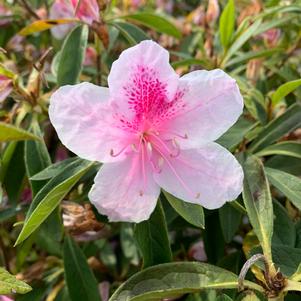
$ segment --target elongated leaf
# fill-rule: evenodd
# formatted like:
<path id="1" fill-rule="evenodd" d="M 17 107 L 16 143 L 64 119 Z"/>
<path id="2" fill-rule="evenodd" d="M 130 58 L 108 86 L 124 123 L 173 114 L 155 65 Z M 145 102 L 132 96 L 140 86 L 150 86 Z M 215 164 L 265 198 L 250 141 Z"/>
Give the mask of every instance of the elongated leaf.
<path id="1" fill-rule="evenodd" d="M 72 157 L 58 162 L 51 165 L 50 165 L 38 173 L 34 174 L 30 179 L 34 181 L 48 180 L 56 176 L 60 173 L 71 163 L 79 159 L 76 157 Z"/>
<path id="2" fill-rule="evenodd" d="M 78 82 L 79 76 L 81 72 L 87 43 L 88 35 L 88 27 L 85 25 L 80 25 L 73 29 L 69 34 L 65 40 L 61 52 L 58 67 L 57 82 L 59 86 L 70 84 L 75 84 Z"/>
<path id="3" fill-rule="evenodd" d="M 15 141 L 26 140 L 39 140 L 41 139 L 37 136 L 29 132 L 17 127 L 1 122 L 0 123 L 0 142 L 5 142 L 15 140 Z"/>
<path id="4" fill-rule="evenodd" d="M 32 34 L 38 32 L 44 31 L 51 28 L 55 26 L 64 24 L 73 23 L 79 20 L 75 19 L 48 19 L 46 20 L 38 20 L 30 24 L 24 28 L 19 32 L 19 34 L 24 36 Z"/>
<path id="5" fill-rule="evenodd" d="M 278 155 L 289 156 L 301 159 L 301 143 L 296 142 L 292 141 L 284 141 L 286 142 L 281 142 L 267 147 L 256 153 L 257 156 L 263 156 Z"/>
<path id="6" fill-rule="evenodd" d="M 64 242 L 64 261 L 65 277 L 70 297 L 72 301 L 80 301 L 84 300 L 89 301 L 100 301 L 100 298 L 98 290 L 98 284 L 95 277 L 90 268 L 88 264 L 85 256 L 77 244 L 67 235 Z"/>
<path id="7" fill-rule="evenodd" d="M 43 222 L 54 210 L 65 196 L 72 188 L 76 183 L 88 170 L 93 164 L 93 163 L 83 160 L 79 160 L 72 163 L 57 176 L 48 182 L 39 192 L 34 199 L 29 210 L 25 223 L 17 240 L 15 244 L 16 245 L 22 242 L 38 228 Z"/>
<path id="8" fill-rule="evenodd" d="M 245 175 L 244 183 L 243 196 L 244 203 L 248 213 L 248 216 L 253 227 L 255 233 L 259 240 L 265 255 L 270 262 L 272 262 L 271 255 L 271 242 L 273 231 L 273 208 L 269 185 L 266 178 L 263 166 L 260 160 L 254 156 L 250 156 L 246 161 L 243 167 Z"/>
<path id="9" fill-rule="evenodd" d="M 156 208 L 149 219 L 138 224 L 137 224 L 134 231 L 136 240 L 143 257 L 144 268 L 150 266 L 171 261 L 172 256 L 171 252 L 166 223 L 164 212 L 160 201 L 158 201 Z"/>
<path id="10" fill-rule="evenodd" d="M 144 40 L 147 40 L 151 38 L 142 30 L 138 27 L 130 23 L 126 22 L 112 22 L 109 24 L 111 24 L 117 28 L 120 32 L 128 41 L 131 45 L 134 45 Z"/>
<path id="11" fill-rule="evenodd" d="M 228 296 L 224 294 L 221 295 L 216 298 L 216 301 L 232 301 L 232 299 Z"/>
<path id="12" fill-rule="evenodd" d="M 269 180 L 271 183 L 273 185 L 278 189 L 291 200 L 292 203 L 300 210 L 301 210 L 301 179 L 288 173 L 278 170 L 266 167 L 265 169 Z"/>
<path id="13" fill-rule="evenodd" d="M 35 174 L 39 172 L 44 169 L 51 164 L 51 160 L 46 146 L 42 139 L 39 141 L 26 141 L 25 144 L 24 154 L 25 158 L 25 162 L 26 172 L 29 179 Z M 41 182 L 38 183 L 32 180 L 30 180 L 31 185 L 33 194 L 33 196 L 47 183 Z M 32 130 L 34 134 L 40 137 L 41 133 L 38 123 L 32 123 Z"/>
<path id="14" fill-rule="evenodd" d="M 271 98 L 272 98 L 272 102 L 274 106 L 275 105 L 279 103 L 282 99 L 290 93 L 297 89 L 297 88 L 301 86 L 301 79 L 297 79 L 299 80 L 294 80 L 286 83 L 280 86 L 273 94 Z"/>
<path id="15" fill-rule="evenodd" d="M 232 206 L 230 204 L 226 203 L 224 206 L 219 209 L 219 216 L 221 227 L 225 241 L 228 243 L 232 240 L 234 235 L 238 229 L 239 226 L 241 222 L 242 214 Z"/>
<path id="16" fill-rule="evenodd" d="M 205 221 L 204 212 L 202 206 L 195 204 L 185 202 L 164 191 L 164 195 L 170 204 L 178 214 L 184 218 L 187 221 L 193 225 L 197 227 L 204 228 L 205 226 Z"/>
<path id="17" fill-rule="evenodd" d="M 254 292 L 250 291 L 248 291 L 245 293 L 240 297 L 235 301 L 261 301 Z"/>
<path id="18" fill-rule="evenodd" d="M 177 27 L 170 21 L 165 17 L 164 16 L 153 13 L 145 12 L 142 12 L 138 13 L 124 16 L 123 18 L 129 20 L 134 21 L 148 27 L 157 31 L 161 33 L 163 33 L 167 34 L 176 38 L 180 38 L 181 37 L 181 33 Z"/>
<path id="19" fill-rule="evenodd" d="M 32 289 L 29 285 L 22 281 L 18 280 L 12 275 L 4 269 L 5 268 L 0 267 L 0 294 L 8 294 L 15 293 L 24 294 L 28 292 Z"/>
<path id="20" fill-rule="evenodd" d="M 288 108 L 285 113 L 273 120 L 263 129 L 255 140 L 250 144 L 249 150 L 253 152 L 262 150 L 263 148 L 279 139 L 284 135 L 298 128 L 301 124 L 301 105 L 296 103 Z"/>
<path id="21" fill-rule="evenodd" d="M 227 48 L 231 41 L 232 36 L 234 31 L 235 21 L 235 9 L 234 0 L 229 0 L 222 13 L 220 19 L 219 27 L 219 31 L 221 43 L 224 48 Z"/>
<path id="22" fill-rule="evenodd" d="M 221 63 L 221 66 L 224 66 L 229 59 L 248 41 L 251 37 L 255 35 L 256 31 L 259 27 L 260 26 L 262 21 L 260 20 L 256 20 L 255 22 L 244 31 L 243 31 L 231 45 L 227 51 Z"/>
<path id="23" fill-rule="evenodd" d="M 118 288 L 109 300 L 110 301 L 142 301 L 153 300 L 151 301 L 161 300 L 166 298 L 179 296 L 187 293 L 196 292 L 205 289 L 209 289 L 236 288 L 238 283 L 238 277 L 234 274 L 228 271 L 218 267 L 203 263 L 189 262 L 178 262 L 174 263 L 161 264 L 144 270 L 138 273 L 133 276 Z M 262 290 L 259 286 L 246 280 L 245 284 L 247 287 L 251 287 L 258 290 Z"/>

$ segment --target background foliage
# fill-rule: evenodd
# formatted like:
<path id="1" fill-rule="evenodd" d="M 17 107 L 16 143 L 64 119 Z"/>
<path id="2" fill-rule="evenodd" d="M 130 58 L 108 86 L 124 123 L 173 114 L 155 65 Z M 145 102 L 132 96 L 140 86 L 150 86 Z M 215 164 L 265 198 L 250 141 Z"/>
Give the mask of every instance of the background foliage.
<path id="1" fill-rule="evenodd" d="M 90 27 L 78 21 L 63 40 L 56 40 L 48 29 L 63 21 L 47 21 L 52 0 L 2 1 L 0 5 L 0 150 L 0 266 L 0 293 L 20 301 L 73 301 L 122 300 L 161 300 L 165 298 L 193 301 L 228 300 L 301 300 L 301 199 L 301 88 L 301 2 L 292 0 L 166 1 L 99 1 L 101 19 Z M 218 142 L 233 152 L 244 167 L 245 176 L 244 191 L 241 197 L 217 210 L 203 210 L 200 206 L 187 204 L 166 193 L 162 193 L 156 209 L 149 220 L 136 225 L 128 223 L 108 223 L 105 217 L 99 215 L 89 203 L 87 195 L 100 164 L 75 157 L 62 146 L 49 122 L 47 110 L 50 95 L 58 86 L 85 81 L 106 85 L 110 66 L 123 49 L 149 38 L 158 42 L 170 51 L 172 65 L 179 74 L 198 69 L 222 68 L 237 80 L 245 101 L 245 112 L 238 121 Z M 248 272 L 244 263 L 251 258 L 247 265 L 254 263 Z M 243 292 L 238 292 L 238 286 L 246 288 Z"/>

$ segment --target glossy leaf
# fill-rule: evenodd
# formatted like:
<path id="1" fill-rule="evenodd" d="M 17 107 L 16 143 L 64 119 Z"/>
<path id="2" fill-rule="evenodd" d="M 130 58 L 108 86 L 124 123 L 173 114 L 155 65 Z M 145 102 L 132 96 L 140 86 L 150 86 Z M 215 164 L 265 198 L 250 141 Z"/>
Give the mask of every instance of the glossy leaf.
<path id="1" fill-rule="evenodd" d="M 269 187 L 264 170 L 263 166 L 260 160 L 254 156 L 250 156 L 243 165 L 245 177 L 244 181 L 243 198 L 246 209 L 255 233 L 259 240 L 263 250 L 264 254 L 270 262 L 272 262 L 271 255 L 271 242 L 273 231 L 273 209 L 272 200 Z"/>
<path id="2" fill-rule="evenodd" d="M 0 142 L 14 141 L 27 140 L 39 140 L 41 139 L 37 136 L 29 132 L 22 129 L 6 123 L 2 122 L 0 122 Z"/>
<path id="3" fill-rule="evenodd" d="M 283 194 L 287 196 L 290 201 L 300 210 L 301 210 L 301 179 L 288 173 L 278 170 L 266 167 L 265 169 L 269 180 L 273 186 L 280 190 Z"/>
<path id="4" fill-rule="evenodd" d="M 73 23 L 79 20 L 75 19 L 48 19 L 46 20 L 39 20 L 35 21 L 24 28 L 19 32 L 19 35 L 23 35 L 24 36 L 39 32 L 44 31 L 51 28 L 55 26 L 64 24 Z"/>
<path id="5" fill-rule="evenodd" d="M 90 268 L 88 264 L 85 256 L 77 244 L 73 241 L 71 237 L 66 236 L 64 243 L 64 263 L 65 277 L 70 297 L 72 301 L 80 301 L 84 300 L 89 301 L 100 301 L 100 298 L 98 288 L 98 284 L 95 277 Z"/>
<path id="6" fill-rule="evenodd" d="M 235 21 L 235 9 L 234 0 L 228 0 L 228 2 L 223 11 L 220 18 L 219 29 L 220 38 L 222 46 L 225 48 L 227 48 L 231 41 L 232 36 L 234 31 Z"/>
<path id="7" fill-rule="evenodd" d="M 17 240 L 15 244 L 16 245 L 22 242 L 38 228 L 44 221 L 54 210 L 65 196 L 72 188 L 77 182 L 88 170 L 93 164 L 93 163 L 83 160 L 79 160 L 72 163 L 57 176 L 47 183 L 39 192 L 34 199 L 29 210 L 25 223 Z"/>
<path id="8" fill-rule="evenodd" d="M 199 291 L 205 289 L 210 289 L 237 288 L 238 278 L 235 274 L 221 268 L 204 263 L 188 262 L 177 262 L 173 263 L 170 263 L 158 265 L 144 270 L 138 273 L 133 276 L 118 288 L 109 300 L 110 301 L 148 301 L 146 300 L 158 301 L 166 298 L 180 296 L 185 294 Z M 257 285 L 248 281 L 245 281 L 245 286 L 261 290 L 261 288 Z"/>
<path id="9" fill-rule="evenodd" d="M 84 59 L 88 36 L 88 27 L 85 25 L 79 25 L 70 32 L 64 41 L 61 52 L 59 60 L 57 75 L 57 82 L 59 86 L 70 84 L 75 84 L 78 82 L 79 76 L 81 72 Z"/>
<path id="10" fill-rule="evenodd" d="M 279 103 L 282 99 L 290 93 L 297 89 L 301 84 L 301 79 L 297 79 L 299 80 L 294 80 L 286 83 L 282 85 L 275 91 L 271 97 L 273 105 L 275 105 Z"/>
<path id="11" fill-rule="evenodd" d="M 205 221 L 204 212 L 202 206 L 195 204 L 185 202 L 177 198 L 165 191 L 164 190 L 164 195 L 174 210 L 188 222 L 193 225 L 200 228 L 204 228 L 205 226 Z"/>
<path id="12" fill-rule="evenodd" d="M 138 27 L 133 24 L 126 22 L 112 22 L 109 24 L 111 24 L 117 28 L 120 32 L 128 41 L 131 45 L 134 45 L 144 40 L 146 40 L 150 39 L 148 35 L 142 30 Z"/>
<path id="13" fill-rule="evenodd" d="M 279 139 L 284 135 L 298 128 L 301 124 L 301 104 L 296 103 L 288 108 L 284 113 L 277 118 L 273 120 L 263 129 L 255 140 L 250 144 L 249 150 L 255 152 L 261 150 L 265 147 Z"/>
<path id="14" fill-rule="evenodd" d="M 12 275 L 4 269 L 5 268 L 0 267 L 0 293 L 1 295 L 15 293 L 24 294 L 32 290 L 32 289 L 29 285 L 22 281 L 18 280 Z"/>
<path id="15" fill-rule="evenodd" d="M 301 159 L 301 143 L 293 141 L 286 141 L 284 142 L 279 142 L 279 143 L 268 146 L 255 154 L 258 156 L 263 156 L 278 155 L 289 156 Z"/>
<path id="16" fill-rule="evenodd" d="M 181 33 L 177 27 L 170 21 L 165 17 L 164 16 L 153 13 L 147 12 L 139 12 L 141 13 L 137 13 L 124 16 L 123 18 L 129 20 L 134 21 L 157 31 L 172 36 L 176 38 L 180 38 L 181 37 Z"/>
<path id="17" fill-rule="evenodd" d="M 158 203 L 154 211 L 151 215 L 149 220 L 136 224 L 134 232 L 135 233 L 135 237 L 143 258 L 143 263 L 144 267 L 147 267 L 161 263 L 170 262 L 172 257 L 168 235 L 166 222 L 164 213 L 160 200 Z"/>

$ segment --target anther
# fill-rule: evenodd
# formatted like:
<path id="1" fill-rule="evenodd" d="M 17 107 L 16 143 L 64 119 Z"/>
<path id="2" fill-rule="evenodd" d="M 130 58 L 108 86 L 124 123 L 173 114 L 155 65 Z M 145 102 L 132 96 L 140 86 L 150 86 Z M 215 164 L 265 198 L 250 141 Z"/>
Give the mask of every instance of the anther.
<path id="1" fill-rule="evenodd" d="M 195 197 L 196 199 L 200 198 L 200 193 L 198 192 Z"/>
<path id="2" fill-rule="evenodd" d="M 139 196 L 141 196 L 142 197 L 144 193 L 141 189 L 139 192 Z"/>

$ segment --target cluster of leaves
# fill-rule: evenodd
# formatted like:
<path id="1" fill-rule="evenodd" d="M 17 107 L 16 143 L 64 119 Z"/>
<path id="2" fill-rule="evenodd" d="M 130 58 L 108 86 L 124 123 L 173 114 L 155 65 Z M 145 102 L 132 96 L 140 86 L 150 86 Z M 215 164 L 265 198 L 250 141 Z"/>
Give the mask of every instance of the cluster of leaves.
<path id="1" fill-rule="evenodd" d="M 130 300 L 161 300 L 165 298 L 191 301 L 208 300 L 300 300 L 301 272 L 301 89 L 301 1 L 267 0 L 263 6 L 260 1 L 202 1 L 161 1 L 156 4 L 151 1 L 99 1 L 101 20 L 96 29 L 73 19 L 74 27 L 62 41 L 55 40 L 47 29 L 69 21 L 41 19 L 36 12 L 42 7 L 47 12 L 53 1 L 32 0 L 3 3 L 11 13 L 0 15 L 0 80 L 5 77 L 6 85 L 0 85 L 0 90 L 11 86 L 12 92 L 0 104 L 0 224 L 0 265 L 31 285 L 33 289 L 1 268 L 0 273 L 0 293 L 21 301 L 46 301 L 109 300 L 113 301 Z M 47 109 L 50 95 L 57 87 L 85 80 L 105 85 L 112 62 L 122 50 L 143 40 L 153 38 L 170 50 L 173 67 L 181 74 L 191 70 L 222 68 L 237 80 L 245 101 L 245 112 L 238 121 L 218 142 L 236 154 L 244 168 L 245 178 L 243 196 L 217 210 L 208 211 L 197 205 L 190 205 L 162 191 L 157 207 L 149 220 L 135 225 L 127 223 L 110 223 L 88 204 L 88 193 L 99 165 L 73 156 L 60 144 L 48 119 Z M 96 52 L 91 65 L 83 63 L 91 47 Z"/>

